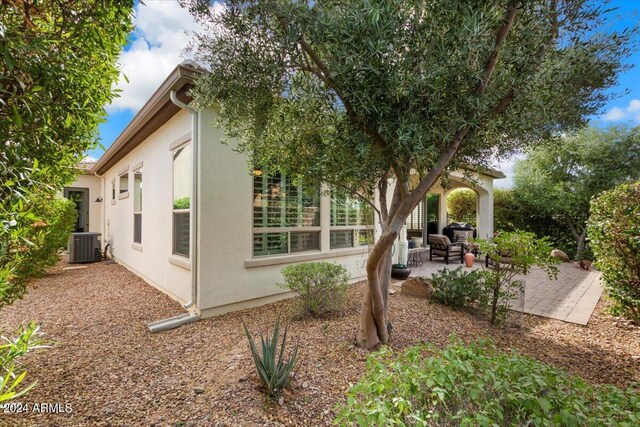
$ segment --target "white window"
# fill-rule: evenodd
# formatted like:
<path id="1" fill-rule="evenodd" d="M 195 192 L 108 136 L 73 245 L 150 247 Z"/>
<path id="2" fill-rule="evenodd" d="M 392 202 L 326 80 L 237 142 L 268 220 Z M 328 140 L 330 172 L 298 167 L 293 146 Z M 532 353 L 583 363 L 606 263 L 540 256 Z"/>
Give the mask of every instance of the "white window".
<path id="1" fill-rule="evenodd" d="M 133 241 L 135 243 L 142 244 L 142 169 L 137 169 L 134 173 L 134 178 L 133 182 L 134 190 L 133 188 L 134 202 L 134 219 L 133 217 L 134 226 Z"/>
<path id="2" fill-rule="evenodd" d="M 320 194 L 319 187 L 305 187 L 301 181 L 296 182 L 282 174 L 265 175 L 257 168 L 254 174 L 253 209 L 253 256 L 259 256 L 316 251 L 320 250 Z"/>
<path id="3" fill-rule="evenodd" d="M 192 162 L 191 145 L 187 144 L 176 149 L 173 153 L 173 243 L 172 254 L 189 257 L 190 243 L 190 208 L 191 186 L 191 172 Z"/>
<path id="4" fill-rule="evenodd" d="M 119 195 L 121 196 L 128 195 L 128 188 L 129 184 L 128 171 L 123 171 L 119 176 Z"/>
<path id="5" fill-rule="evenodd" d="M 369 204 L 358 198 L 351 197 L 336 190 L 331 191 L 330 249 L 348 248 L 352 247 L 365 246 L 373 243 L 373 210 Z"/>
<path id="6" fill-rule="evenodd" d="M 114 177 L 111 182 L 111 200 L 112 204 L 114 204 L 116 200 L 116 180 Z"/>

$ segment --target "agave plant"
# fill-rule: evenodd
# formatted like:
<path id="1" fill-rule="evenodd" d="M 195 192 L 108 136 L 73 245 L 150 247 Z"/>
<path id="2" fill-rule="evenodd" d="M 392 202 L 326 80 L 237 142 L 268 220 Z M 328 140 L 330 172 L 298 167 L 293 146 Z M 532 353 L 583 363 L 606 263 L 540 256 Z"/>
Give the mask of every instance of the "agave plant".
<path id="1" fill-rule="evenodd" d="M 243 318 L 242 321 L 256 368 L 259 376 L 266 388 L 266 393 L 268 397 L 277 397 L 280 393 L 290 382 L 290 375 L 295 366 L 297 361 L 299 337 L 290 354 L 289 359 L 285 360 L 286 345 L 288 324 L 285 324 L 283 337 L 280 345 L 278 344 L 279 340 L 279 316 L 275 322 L 272 336 L 264 335 L 260 329 L 261 352 L 259 352 L 252 336 Z"/>

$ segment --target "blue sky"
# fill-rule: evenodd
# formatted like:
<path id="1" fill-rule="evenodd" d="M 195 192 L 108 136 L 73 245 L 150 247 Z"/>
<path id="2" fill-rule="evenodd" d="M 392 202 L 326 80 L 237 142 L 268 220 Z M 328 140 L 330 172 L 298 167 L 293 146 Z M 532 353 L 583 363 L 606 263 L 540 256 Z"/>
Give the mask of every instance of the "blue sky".
<path id="1" fill-rule="evenodd" d="M 103 146 L 107 149 L 132 119 L 135 114 L 177 64 L 184 60 L 183 51 L 190 39 L 190 33 L 200 29 L 187 12 L 174 1 L 146 1 L 144 5 L 137 5 L 134 21 L 135 28 L 119 60 L 123 71 L 128 77 L 128 84 L 122 76 L 117 86 L 121 91 L 121 97 L 106 108 L 108 114 L 106 123 L 99 126 L 99 137 Z M 591 125 L 605 127 L 613 124 L 628 123 L 635 125 L 640 124 L 640 52 L 636 52 L 626 61 L 637 66 L 621 75 L 617 87 L 611 91 L 621 95 L 608 103 L 601 114 L 592 118 Z M 609 6 L 620 8 L 613 14 L 619 14 L 622 19 L 613 27 L 617 29 L 636 24 L 640 19 L 640 0 L 613 0 Z M 512 172 L 514 159 L 500 163 L 499 167 L 509 176 Z M 100 147 L 87 153 L 91 158 L 99 158 L 103 151 Z M 512 184 L 510 178 L 495 182 L 498 187 L 508 187 Z"/>

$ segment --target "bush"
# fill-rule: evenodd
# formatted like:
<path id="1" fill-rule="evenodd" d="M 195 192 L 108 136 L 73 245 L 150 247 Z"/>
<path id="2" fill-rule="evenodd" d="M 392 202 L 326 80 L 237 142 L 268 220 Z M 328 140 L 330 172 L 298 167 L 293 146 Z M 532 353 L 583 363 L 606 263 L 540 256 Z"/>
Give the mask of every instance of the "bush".
<path id="1" fill-rule="evenodd" d="M 184 197 L 174 200 L 174 204 L 173 208 L 176 209 L 189 209 L 190 207 L 190 197 L 186 196 L 188 197 Z"/>
<path id="2" fill-rule="evenodd" d="M 524 281 L 516 277 L 520 275 L 527 275 L 533 266 L 537 266 L 547 273 L 550 279 L 555 279 L 558 271 L 557 265 L 559 261 L 550 255 L 552 248 L 547 238 L 538 239 L 534 233 L 521 231 L 499 233 L 491 240 L 478 240 L 481 251 L 496 267 L 483 271 L 483 291 L 478 303 L 490 317 L 491 324 L 501 323 L 505 321 L 508 315 L 510 305 L 524 290 Z"/>
<path id="3" fill-rule="evenodd" d="M 26 386 L 20 386 L 24 380 L 27 372 L 21 369 L 17 362 L 22 357 L 28 352 L 36 349 L 45 347 L 41 338 L 41 334 L 38 327 L 32 321 L 27 327 L 19 330 L 17 338 L 11 338 L 0 336 L 0 403 L 17 398 L 27 393 L 36 383 L 32 383 Z"/>
<path id="4" fill-rule="evenodd" d="M 481 283 L 482 273 L 478 271 L 465 272 L 461 266 L 453 270 L 443 269 L 432 275 L 432 283 L 434 287 L 434 291 L 432 299 L 441 304 L 458 307 L 467 306 L 477 301 L 480 296 L 481 290 Z"/>
<path id="5" fill-rule="evenodd" d="M 322 316 L 342 309 L 346 301 L 348 286 L 349 275 L 344 266 L 325 262 L 314 262 L 288 266 L 282 269 L 282 274 L 285 280 L 285 284 L 279 284 L 279 286 L 298 293 L 302 315 Z"/>
<path id="6" fill-rule="evenodd" d="M 28 213 L 18 216 L 12 222 L 4 224 L 4 229 L 0 241 L 0 307 L 10 304 L 24 294 L 26 282 L 31 278 L 41 276 L 47 268 L 55 265 L 59 260 L 60 250 L 67 245 L 69 235 L 74 229 L 77 216 L 74 203 L 65 199 L 61 199 L 50 193 L 32 195 L 31 200 L 32 205 Z"/>
<path id="7" fill-rule="evenodd" d="M 265 386 L 265 392 L 268 397 L 278 397 L 283 389 L 290 383 L 290 375 L 297 361 L 299 339 L 291 351 L 289 360 L 285 360 L 286 342 L 287 337 L 288 325 L 285 325 L 284 333 L 282 339 L 281 344 L 279 344 L 279 318 L 277 318 L 275 324 L 272 338 L 268 335 L 265 337 L 260 329 L 261 352 L 259 352 L 252 336 L 243 320 L 242 322 L 249 344 L 256 369 L 260 378 Z"/>
<path id="8" fill-rule="evenodd" d="M 640 421 L 640 402 L 638 385 L 622 390 L 612 386 L 592 385 L 559 369 L 513 352 L 509 354 L 499 351 L 491 342 L 481 341 L 466 346 L 454 339 L 451 344 L 441 351 L 431 345 L 414 346 L 396 358 L 387 346 L 369 357 L 365 374 L 358 384 L 351 386 L 347 393 L 347 403 L 339 409 L 335 424 L 367 426 L 371 425 L 470 426 L 510 426 L 514 425 L 553 426 L 590 426 L 637 425 Z"/>
<path id="9" fill-rule="evenodd" d="M 588 235 L 596 260 L 596 266 L 603 272 L 603 279 L 608 294 L 614 302 L 613 312 L 640 322 L 640 181 L 632 184 L 625 184 L 603 193 L 591 201 L 591 216 L 588 223 Z"/>

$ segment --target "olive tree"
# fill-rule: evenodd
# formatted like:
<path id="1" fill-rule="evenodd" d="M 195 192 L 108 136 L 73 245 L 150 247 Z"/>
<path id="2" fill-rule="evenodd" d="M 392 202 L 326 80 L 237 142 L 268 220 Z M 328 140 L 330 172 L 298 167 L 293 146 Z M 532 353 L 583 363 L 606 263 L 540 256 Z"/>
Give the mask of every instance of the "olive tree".
<path id="1" fill-rule="evenodd" d="M 295 1 L 230 0 L 219 2 L 182 0 L 206 31 L 193 42 L 195 58 L 211 70 L 198 81 L 193 92 L 196 107 L 217 106 L 218 122 L 249 156 L 251 163 L 343 188 L 367 200 L 377 190 L 380 202 L 376 207 L 382 231 L 370 252 L 366 265 L 368 288 L 362 307 L 357 343 L 367 348 L 389 340 L 388 292 L 392 247 L 408 216 L 434 184 L 449 171 L 462 165 L 486 167 L 491 159 L 585 125 L 586 116 L 597 113 L 609 95 L 604 90 L 615 84 L 633 32 L 603 33 L 604 8 L 587 1 L 536 0 L 532 1 L 492 0 L 455 1 L 391 0 Z"/>

